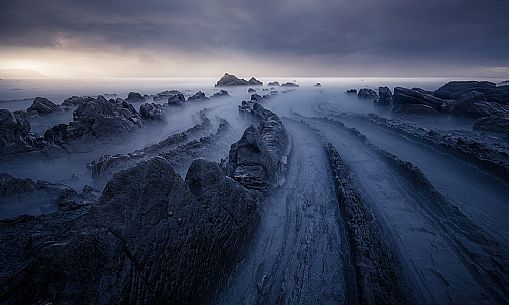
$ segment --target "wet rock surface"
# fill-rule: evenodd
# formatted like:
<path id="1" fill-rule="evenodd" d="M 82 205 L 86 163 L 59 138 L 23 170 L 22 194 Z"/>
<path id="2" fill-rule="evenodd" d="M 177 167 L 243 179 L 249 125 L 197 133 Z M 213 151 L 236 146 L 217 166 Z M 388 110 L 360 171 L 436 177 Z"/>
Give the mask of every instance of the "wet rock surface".
<path id="1" fill-rule="evenodd" d="M 257 217 L 256 202 L 249 192 L 232 179 L 225 177 L 218 165 L 199 159 L 191 166 L 185 181 L 176 174 L 167 161 L 156 157 L 117 175 L 108 183 L 97 204 L 80 211 L 61 212 L 43 217 L 23 218 L 0 222 L 0 230 L 5 237 L 0 242 L 4 250 L 0 251 L 3 294 L 1 298 L 5 304 L 52 302 L 60 304 L 101 304 L 122 303 L 151 304 L 165 302 L 185 304 L 200 303 L 237 257 Z"/>
<path id="2" fill-rule="evenodd" d="M 351 176 L 351 171 L 332 144 L 327 144 L 326 149 L 332 171 L 339 203 L 348 233 L 349 245 L 349 251 L 354 267 L 353 285 L 356 292 L 354 301 L 363 304 L 413 304 L 417 303 L 405 277 L 401 261 L 391 247 L 390 238 L 380 226 L 381 221 L 376 221 L 370 208 L 357 190 Z"/>

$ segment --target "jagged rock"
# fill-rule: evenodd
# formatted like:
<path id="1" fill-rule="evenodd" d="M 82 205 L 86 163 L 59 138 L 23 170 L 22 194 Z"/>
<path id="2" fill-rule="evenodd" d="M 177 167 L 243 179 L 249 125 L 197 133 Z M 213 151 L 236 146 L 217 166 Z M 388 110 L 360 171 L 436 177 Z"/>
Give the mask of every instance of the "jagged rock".
<path id="1" fill-rule="evenodd" d="M 140 106 L 140 115 L 142 119 L 150 121 L 158 121 L 162 122 L 166 121 L 166 117 L 163 111 L 163 109 L 162 105 L 154 103 L 145 103 Z"/>
<path id="2" fill-rule="evenodd" d="M 206 115 L 205 111 L 203 110 L 199 112 L 201 121 L 202 122 L 180 133 L 174 134 L 159 142 L 143 149 L 126 154 L 106 155 L 102 156 L 97 160 L 90 162 L 87 166 L 93 178 L 96 183 L 101 183 L 105 182 L 112 177 L 114 173 L 130 168 L 147 159 L 169 151 L 176 155 L 177 151 L 171 151 L 179 145 L 184 148 L 186 148 L 184 144 L 194 138 L 198 137 L 212 128 L 212 124 Z"/>
<path id="3" fill-rule="evenodd" d="M 279 82 L 277 81 L 272 81 L 274 82 L 270 82 L 269 81 L 268 86 L 280 86 Z"/>
<path id="4" fill-rule="evenodd" d="M 440 88 L 435 91 L 435 96 L 446 99 L 452 99 L 456 100 L 463 94 L 468 92 L 475 91 L 482 93 L 485 97 L 488 102 L 492 102 L 502 104 L 509 104 L 509 86 L 501 86 L 497 87 L 495 83 L 490 82 L 486 81 L 454 81 L 446 84 Z"/>
<path id="5" fill-rule="evenodd" d="M 146 101 L 144 97 L 139 93 L 133 92 L 129 92 L 128 96 L 126 100 L 129 103 L 145 103 Z"/>
<path id="6" fill-rule="evenodd" d="M 226 73 L 225 73 L 223 77 L 216 83 L 215 87 L 228 86 L 245 86 L 250 85 L 250 83 L 244 79 L 240 79 L 233 75 Z"/>
<path id="7" fill-rule="evenodd" d="M 61 200 L 71 192 L 74 192 L 67 185 L 51 183 L 44 181 L 38 181 L 36 182 L 31 179 L 25 179 L 15 178 L 7 174 L 0 174 L 0 212 L 1 218 L 10 218 L 24 214 L 29 215 L 37 215 L 51 213 L 57 211 Z"/>
<path id="8" fill-rule="evenodd" d="M 241 139 L 231 147 L 228 162 L 226 166 L 227 174 L 238 181 L 247 188 L 262 191 L 272 187 L 279 182 L 284 163 L 286 163 L 284 156 L 288 143 L 288 137 L 285 128 L 278 116 L 263 107 L 257 103 L 250 103 L 244 102 L 240 110 L 253 114 L 259 121 L 259 127 L 257 128 L 252 125 L 245 131 Z"/>
<path id="9" fill-rule="evenodd" d="M 500 82 L 496 85 L 499 86 L 508 86 L 509 84 L 509 80 L 505 80 L 505 81 Z"/>
<path id="10" fill-rule="evenodd" d="M 251 88 L 249 88 L 247 92 L 250 93 L 254 93 L 257 91 L 255 89 Z"/>
<path id="11" fill-rule="evenodd" d="M 125 101 L 120 102 L 120 99 L 116 101 L 111 100 L 109 101 L 100 95 L 97 99 L 87 101 L 79 106 L 73 113 L 74 121 L 67 124 L 59 124 L 47 130 L 44 135 L 44 139 L 50 143 L 54 143 L 60 146 L 65 146 L 69 144 L 77 144 L 85 141 L 101 139 L 112 139 L 130 134 L 144 125 L 140 116 L 133 106 Z"/>
<path id="12" fill-rule="evenodd" d="M 501 133 L 509 136 L 509 113 L 499 113 L 485 117 L 479 119 L 475 121 L 473 126 L 473 130 L 486 131 Z"/>
<path id="13" fill-rule="evenodd" d="M 255 198 L 237 182 L 222 175 L 218 166 L 201 160 L 192 165 L 185 183 L 164 158 L 153 158 L 117 175 L 107 184 L 98 202 L 82 212 L 64 211 L 43 217 L 22 218 L 1 223 L 0 262 L 2 301 L 7 304 L 35 304 L 46 302 L 57 304 L 125 304 L 133 301 L 137 304 L 201 304 L 232 267 L 250 236 L 258 216 Z"/>
<path id="14" fill-rule="evenodd" d="M 205 96 L 205 93 L 198 91 L 198 92 L 188 98 L 188 101 L 201 101 L 208 100 L 208 97 Z"/>
<path id="15" fill-rule="evenodd" d="M 299 85 L 293 82 L 288 82 L 281 84 L 281 87 L 299 87 Z"/>
<path id="16" fill-rule="evenodd" d="M 241 183 L 245 188 L 263 191 L 271 187 L 274 182 L 276 172 L 276 168 L 268 151 L 262 140 L 261 135 L 257 128 L 252 125 L 246 129 L 241 139 L 236 143 L 232 145 L 228 159 L 227 170 L 228 175 Z"/>
<path id="17" fill-rule="evenodd" d="M 346 92 L 347 94 L 352 95 L 357 95 L 357 90 L 355 89 L 348 89 Z"/>
<path id="18" fill-rule="evenodd" d="M 317 82 L 319 83 L 317 83 L 312 87 L 322 87 L 321 83 Z"/>
<path id="19" fill-rule="evenodd" d="M 35 138 L 30 133 L 30 124 L 24 113 L 18 112 L 11 113 L 8 109 L 0 109 L 0 154 L 4 156 L 9 154 L 13 154 L 33 151 Z"/>
<path id="20" fill-rule="evenodd" d="M 69 107 L 78 106 L 84 103 L 85 102 L 93 99 L 92 97 L 84 96 L 83 97 L 77 96 L 71 96 L 73 97 L 66 98 L 63 103 L 62 105 L 65 106 Z"/>
<path id="21" fill-rule="evenodd" d="M 180 105 L 185 103 L 186 101 L 184 95 L 179 91 L 175 90 L 171 90 L 169 91 L 165 91 L 158 93 L 153 96 L 153 100 L 156 101 L 164 101 L 168 103 L 170 105 Z"/>
<path id="22" fill-rule="evenodd" d="M 229 96 L 229 95 L 228 91 L 224 90 L 220 90 L 220 91 L 213 94 L 212 97 L 213 98 L 224 97 Z"/>
<path id="23" fill-rule="evenodd" d="M 363 88 L 359 90 L 357 97 L 361 99 L 375 99 L 379 96 L 378 95 L 374 90 L 366 88 Z"/>
<path id="24" fill-rule="evenodd" d="M 461 102 L 456 104 L 453 109 L 453 113 L 464 116 L 470 117 L 479 118 L 492 115 L 498 113 L 506 112 L 509 111 L 509 107 L 497 103 L 478 101 L 480 102 L 474 102 L 470 103 L 466 102 L 462 103 Z"/>
<path id="25" fill-rule="evenodd" d="M 391 106 L 393 101 L 392 93 L 388 87 L 379 87 L 379 97 L 374 100 L 374 104 L 378 106 Z"/>
<path id="26" fill-rule="evenodd" d="M 254 77 L 252 77 L 252 78 L 248 80 L 248 84 L 254 86 L 262 86 L 263 84 L 264 83 L 258 80 Z"/>
<path id="27" fill-rule="evenodd" d="M 55 113 L 61 111 L 60 106 L 56 104 L 45 98 L 40 97 L 36 97 L 33 102 L 31 106 L 27 109 L 27 112 L 32 115 L 32 114 L 39 115 L 47 115 Z"/>
<path id="28" fill-rule="evenodd" d="M 405 110 L 414 111 L 425 113 L 435 113 L 427 107 L 417 106 L 402 106 L 405 105 L 410 104 L 414 105 L 418 104 L 422 105 L 426 105 L 434 109 L 435 112 L 442 111 L 446 111 L 450 102 L 451 101 L 444 100 L 415 90 L 399 87 L 394 88 L 393 102 L 396 112 L 401 112 Z"/>

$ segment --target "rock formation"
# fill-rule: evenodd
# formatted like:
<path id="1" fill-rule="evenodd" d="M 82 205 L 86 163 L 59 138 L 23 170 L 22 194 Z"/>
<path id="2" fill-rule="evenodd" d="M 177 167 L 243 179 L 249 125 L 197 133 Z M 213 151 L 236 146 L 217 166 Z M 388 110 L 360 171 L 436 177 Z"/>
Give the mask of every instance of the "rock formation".
<path id="1" fill-rule="evenodd" d="M 181 105 L 185 103 L 186 101 L 184 96 L 182 92 L 175 90 L 171 90 L 169 91 L 165 91 L 158 93 L 153 96 L 153 100 L 156 101 L 162 101 L 166 102 L 170 105 Z"/>
<path id="2" fill-rule="evenodd" d="M 392 93 L 388 87 L 379 87 L 379 91 L 378 95 L 379 97 L 374 100 L 374 105 L 386 107 L 387 106 L 391 106 L 393 102 L 393 98 Z"/>
<path id="3" fill-rule="evenodd" d="M 393 103 L 393 112 L 398 113 L 414 113 L 429 114 L 446 111 L 451 101 L 444 100 L 422 92 L 410 89 L 399 87 L 394 88 Z"/>
<path id="4" fill-rule="evenodd" d="M 86 96 L 81 97 L 79 96 L 72 96 L 70 97 L 65 99 L 63 103 L 62 104 L 63 106 L 70 107 L 78 106 L 89 100 L 93 100 L 94 98 Z"/>
<path id="5" fill-rule="evenodd" d="M 357 95 L 358 98 L 363 99 L 375 99 L 379 96 L 378 95 L 374 90 L 366 88 L 361 88 L 363 89 L 360 89 Z"/>
<path id="6" fill-rule="evenodd" d="M 249 86 L 247 85 L 256 86 L 260 86 L 264 84 L 256 79 L 253 76 L 248 82 L 244 79 L 240 79 L 234 75 L 229 74 L 225 73 L 223 77 L 216 83 L 215 87 L 219 87 L 238 86 Z"/>
<path id="7" fill-rule="evenodd" d="M 299 87 L 299 85 L 293 82 L 288 82 L 281 84 L 281 87 Z"/>
<path id="8" fill-rule="evenodd" d="M 272 81 L 274 82 L 270 82 L 269 81 L 268 86 L 275 86 L 273 87 L 277 86 L 280 86 L 279 82 L 277 81 Z"/>
<path id="9" fill-rule="evenodd" d="M 224 97 L 229 96 L 229 95 L 228 91 L 224 90 L 219 90 L 221 91 L 215 93 L 210 97 L 215 98 Z"/>
<path id="10" fill-rule="evenodd" d="M 146 102 L 145 98 L 139 93 L 133 92 L 129 92 L 128 96 L 126 100 L 129 103 L 142 103 Z"/>
<path id="11" fill-rule="evenodd" d="M 208 97 L 206 97 L 205 93 L 201 92 L 203 91 L 198 91 L 198 92 L 188 98 L 188 101 L 203 101 L 208 100 Z"/>
<path id="12" fill-rule="evenodd" d="M 249 88 L 247 92 L 250 93 L 254 93 L 257 91 L 255 89 L 251 88 Z"/>
<path id="13" fill-rule="evenodd" d="M 27 109 L 27 113 L 30 115 L 47 115 L 56 113 L 61 111 L 61 109 L 59 105 L 57 105 L 49 100 L 45 98 L 40 97 L 36 97 L 33 102 L 31 106 Z"/>
<path id="14" fill-rule="evenodd" d="M 258 215 L 255 198 L 235 180 L 225 177 L 219 165 L 203 160 L 196 160 L 190 167 L 185 181 L 173 171 L 168 162 L 162 158 L 153 158 L 117 175 L 108 183 L 97 204 L 57 213 L 42 217 L 24 217 L 0 222 L 0 232 L 3 237 L 0 241 L 0 283 L 3 288 L 1 297 L 4 304 L 33 304 L 46 302 L 57 304 L 124 304 L 133 302 L 137 304 L 200 304 L 208 297 L 210 292 L 238 258 L 257 221 Z"/>
<path id="15" fill-rule="evenodd" d="M 318 82 L 312 87 L 322 87 L 322 86 L 320 82 Z"/>
<path id="16" fill-rule="evenodd" d="M 473 130 L 483 131 L 487 131 L 500 133 L 509 136 L 509 113 L 505 112 L 506 113 L 499 113 L 487 116 L 479 119 L 475 121 L 473 126 Z"/>
<path id="17" fill-rule="evenodd" d="M 145 103 L 140 106 L 140 115 L 143 120 L 150 121 L 155 121 L 164 122 L 166 121 L 166 117 L 163 111 L 163 106 L 159 104 L 153 103 Z"/>

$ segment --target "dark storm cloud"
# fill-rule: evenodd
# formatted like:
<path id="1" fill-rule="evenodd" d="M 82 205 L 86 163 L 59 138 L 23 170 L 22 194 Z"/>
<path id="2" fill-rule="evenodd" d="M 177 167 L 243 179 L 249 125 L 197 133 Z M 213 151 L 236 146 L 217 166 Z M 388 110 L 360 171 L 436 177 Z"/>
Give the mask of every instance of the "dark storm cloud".
<path id="1" fill-rule="evenodd" d="M 410 62 L 414 60 L 444 62 L 474 66 L 507 66 L 509 62 L 509 0 L 428 0 L 424 1 L 408 0 L 315 0 L 286 0 L 282 1 L 264 0 L 251 1 L 227 0 L 214 1 L 210 0 L 88 1 L 54 0 L 45 1 L 23 0 L 1 0 L 0 40 L 3 47 L 39 47 L 101 49 L 114 48 L 163 52 L 169 49 L 204 54 L 212 51 L 235 50 L 250 54 L 274 56 L 306 56 L 326 60 L 343 59 L 397 62 Z"/>

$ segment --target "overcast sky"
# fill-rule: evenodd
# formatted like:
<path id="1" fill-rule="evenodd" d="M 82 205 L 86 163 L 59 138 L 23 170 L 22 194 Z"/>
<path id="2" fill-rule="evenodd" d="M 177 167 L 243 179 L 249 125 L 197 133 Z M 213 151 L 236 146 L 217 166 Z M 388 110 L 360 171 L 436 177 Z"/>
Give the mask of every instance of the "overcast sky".
<path id="1" fill-rule="evenodd" d="M 51 76 L 112 76 L 149 77 L 172 76 L 217 76 L 226 71 L 243 75 L 278 76 L 438 76 L 509 77 L 509 0 L 282 0 L 146 0 L 142 1 L 68 0 L 0 0 L 0 68 L 21 68 L 32 69 Z"/>

